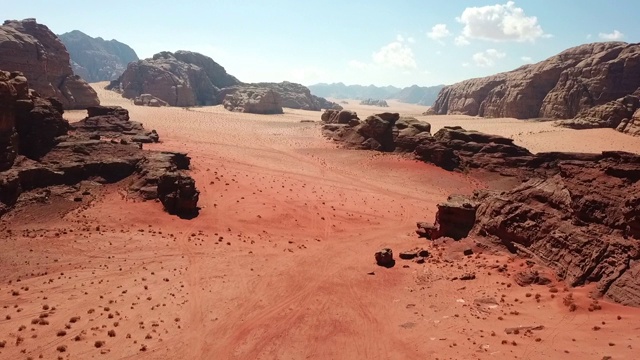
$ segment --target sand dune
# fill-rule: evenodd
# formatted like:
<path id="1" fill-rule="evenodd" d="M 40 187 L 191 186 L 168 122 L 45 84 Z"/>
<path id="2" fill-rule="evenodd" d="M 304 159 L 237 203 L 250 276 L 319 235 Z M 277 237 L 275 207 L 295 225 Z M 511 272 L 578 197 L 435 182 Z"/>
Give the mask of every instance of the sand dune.
<path id="1" fill-rule="evenodd" d="M 632 330 L 640 320 L 640 311 L 600 301 L 601 310 L 589 311 L 588 288 L 566 290 L 563 285 L 518 287 L 509 276 L 527 265 L 524 261 L 476 249 L 474 256 L 464 257 L 461 250 L 474 245 L 470 239 L 455 243 L 431 243 L 414 236 L 415 221 L 433 220 L 437 204 L 451 193 L 468 193 L 487 184 L 462 174 L 450 172 L 400 156 L 339 149 L 321 137 L 318 124 L 300 120 L 319 120 L 320 113 L 287 109 L 283 115 L 255 115 L 226 112 L 221 106 L 189 109 L 139 107 L 94 83 L 103 104 L 121 105 L 130 110 L 131 118 L 160 133 L 162 142 L 147 147 L 187 151 L 192 158 L 192 173 L 201 191 L 201 216 L 187 221 L 163 213 L 160 206 L 129 199 L 123 183 L 91 188 L 96 200 L 74 207 L 63 197 L 30 209 L 18 209 L 0 222 L 0 359 L 40 358 L 247 359 L 564 359 L 571 357 L 590 359 L 633 359 L 640 336 Z M 576 131 L 555 128 L 548 123 L 462 117 L 421 117 L 425 107 L 391 102 L 386 111 L 396 111 L 430 121 L 435 129 L 448 124 L 509 136 L 534 151 L 599 151 L 611 149 L 640 151 L 637 139 L 606 130 Z M 372 254 L 383 246 L 399 251 L 421 246 L 433 254 L 424 265 L 401 260 L 391 269 L 376 267 Z M 380 108 L 344 105 L 364 117 Z M 505 329 L 540 325 L 545 328 L 508 334 Z M 71 111 L 64 114 L 71 121 L 83 118 L 85 112 Z M 563 303 L 571 295 L 579 308 L 573 312 Z M 476 280 L 457 280 L 463 273 L 475 273 Z"/>

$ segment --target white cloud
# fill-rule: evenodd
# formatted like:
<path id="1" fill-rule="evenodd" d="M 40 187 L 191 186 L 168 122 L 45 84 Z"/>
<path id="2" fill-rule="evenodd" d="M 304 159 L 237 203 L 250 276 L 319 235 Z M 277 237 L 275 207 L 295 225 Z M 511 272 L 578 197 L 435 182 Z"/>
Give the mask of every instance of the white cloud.
<path id="1" fill-rule="evenodd" d="M 415 69 L 417 66 L 412 48 L 400 42 L 393 42 L 384 46 L 378 51 L 372 54 L 372 58 L 374 63 L 388 67 L 406 69 Z"/>
<path id="2" fill-rule="evenodd" d="M 372 67 L 372 65 L 356 60 L 352 60 L 348 62 L 349 67 L 357 69 L 367 69 L 371 67 Z"/>
<path id="3" fill-rule="evenodd" d="M 397 41 L 400 42 L 404 42 L 405 40 L 403 36 L 401 35 L 397 35 L 396 38 Z"/>
<path id="4" fill-rule="evenodd" d="M 470 44 L 470 43 L 467 38 L 461 35 L 462 36 L 457 36 L 454 40 L 455 45 L 458 46 L 465 46 Z"/>
<path id="5" fill-rule="evenodd" d="M 415 38 L 411 37 L 408 37 L 407 40 L 409 43 L 415 43 L 416 39 L 415 41 Z"/>
<path id="6" fill-rule="evenodd" d="M 296 68 L 290 71 L 290 76 L 293 81 L 304 83 L 321 80 L 325 74 L 323 71 L 316 67 L 310 66 L 312 67 L 308 67 Z"/>
<path id="7" fill-rule="evenodd" d="M 504 58 L 507 54 L 494 49 L 489 49 L 483 52 L 475 53 L 472 57 L 473 62 L 479 67 L 490 67 L 494 65 L 496 60 L 499 59 Z"/>
<path id="8" fill-rule="evenodd" d="M 465 62 L 461 64 L 463 65 L 461 66 L 465 67 L 469 67 L 471 65 L 467 62 Z"/>
<path id="9" fill-rule="evenodd" d="M 451 35 L 450 31 L 447 28 L 446 24 L 437 24 L 432 27 L 431 31 L 427 33 L 427 37 L 439 42 L 442 43 L 442 39 L 443 39 Z"/>
<path id="10" fill-rule="evenodd" d="M 587 34 L 586 39 L 591 39 L 592 38 L 592 34 Z"/>
<path id="11" fill-rule="evenodd" d="M 624 36 L 624 34 L 617 30 L 615 30 L 611 33 L 600 33 L 598 34 L 599 38 L 606 40 L 612 41 L 615 40 L 621 40 Z"/>
<path id="12" fill-rule="evenodd" d="M 526 16 L 523 9 L 516 6 L 513 1 L 508 1 L 505 5 L 499 4 L 480 7 L 469 7 L 464 10 L 461 16 L 456 20 L 464 25 L 462 35 L 468 38 L 474 38 L 493 41 L 516 41 L 521 42 L 528 41 L 532 42 L 541 37 L 550 37 L 550 35 L 544 33 L 535 16 Z"/>
<path id="13" fill-rule="evenodd" d="M 532 63 L 533 61 L 531 57 L 527 56 L 522 56 L 521 59 L 523 62 L 528 63 Z"/>

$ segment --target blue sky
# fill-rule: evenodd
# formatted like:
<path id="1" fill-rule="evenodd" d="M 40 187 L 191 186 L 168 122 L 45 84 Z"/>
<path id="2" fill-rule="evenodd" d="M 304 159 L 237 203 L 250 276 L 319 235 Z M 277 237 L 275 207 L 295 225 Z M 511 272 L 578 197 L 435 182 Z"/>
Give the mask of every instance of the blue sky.
<path id="1" fill-rule="evenodd" d="M 243 82 L 290 80 L 308 85 L 320 82 L 343 82 L 347 84 L 408 86 L 414 84 L 425 86 L 445 84 L 513 69 L 523 64 L 542 60 L 567 48 L 589 42 L 616 40 L 640 43 L 640 28 L 637 24 L 638 0 L 596 1 L 591 0 L 467 1 L 422 1 L 412 0 L 380 1 L 341 1 L 259 0 L 198 2 L 185 0 L 181 1 L 66 1 L 32 0 L 15 2 L 2 8 L 5 20 L 34 17 L 57 33 L 80 30 L 92 36 L 118 40 L 131 46 L 142 59 L 160 51 L 192 50 L 210 56 Z"/>

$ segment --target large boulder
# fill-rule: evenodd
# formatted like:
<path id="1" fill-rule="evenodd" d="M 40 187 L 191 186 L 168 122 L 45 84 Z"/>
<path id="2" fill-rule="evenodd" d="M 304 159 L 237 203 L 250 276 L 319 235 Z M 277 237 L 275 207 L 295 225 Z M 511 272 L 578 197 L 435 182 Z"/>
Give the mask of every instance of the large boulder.
<path id="1" fill-rule="evenodd" d="M 240 87 L 234 89 L 226 94 L 222 105 L 229 111 L 250 113 L 259 114 L 282 114 L 283 112 L 281 101 L 279 95 L 275 91 L 264 88 Z"/>
<path id="2" fill-rule="evenodd" d="M 10 71 L 21 71 L 29 80 L 30 86 L 44 98 L 55 97 L 60 101 L 65 109 L 83 109 L 89 106 L 99 105 L 99 100 L 95 91 L 81 78 L 74 73 L 71 67 L 69 55 L 64 45 L 60 40 L 47 26 L 37 23 L 35 19 L 26 19 L 21 21 L 10 20 L 5 22 L 0 28 L 0 68 Z"/>
<path id="3" fill-rule="evenodd" d="M 228 74 L 225 69 L 210 58 L 198 53 L 186 51 L 178 51 L 174 53 L 164 52 L 156 54 L 151 58 L 129 63 L 124 73 L 116 80 L 111 82 L 107 88 L 121 92 L 124 98 L 134 99 L 144 94 L 148 94 L 165 102 L 171 106 L 187 107 L 194 106 L 218 105 L 218 95 L 221 88 L 241 84 L 236 78 Z"/>
<path id="4" fill-rule="evenodd" d="M 525 65 L 511 71 L 482 78 L 466 80 L 443 88 L 432 108 L 433 114 L 461 114 L 488 117 L 545 118 L 568 119 L 587 109 L 625 96 L 635 91 L 640 83 L 640 45 L 621 42 L 603 42 L 577 46 L 536 64 Z"/>
<path id="5" fill-rule="evenodd" d="M 140 60 L 132 48 L 127 45 L 115 40 L 105 40 L 99 37 L 94 38 L 77 30 L 62 34 L 58 36 L 68 51 L 71 59 L 71 63 L 74 73 L 80 76 L 84 79 L 90 82 L 95 82 L 116 80 L 127 68 L 128 63 Z"/>

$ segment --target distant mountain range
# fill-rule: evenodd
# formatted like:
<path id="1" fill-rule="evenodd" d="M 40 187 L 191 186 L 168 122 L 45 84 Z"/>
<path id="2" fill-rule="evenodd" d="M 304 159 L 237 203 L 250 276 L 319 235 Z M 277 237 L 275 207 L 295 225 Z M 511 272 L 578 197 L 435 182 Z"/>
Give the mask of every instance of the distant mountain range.
<path id="1" fill-rule="evenodd" d="M 379 87 L 372 85 L 367 86 L 357 85 L 346 85 L 343 83 L 334 83 L 330 84 L 322 83 L 309 86 L 310 92 L 316 96 L 339 99 L 396 99 L 403 102 L 431 106 L 435 101 L 440 91 L 445 85 L 440 85 L 428 87 L 422 87 L 415 85 L 409 87 L 401 88 L 390 86 Z"/>
<path id="2" fill-rule="evenodd" d="M 108 81 L 117 79 L 126 69 L 128 63 L 139 60 L 137 55 L 133 49 L 127 45 L 115 40 L 105 40 L 99 37 L 95 38 L 89 36 L 78 30 L 59 35 L 60 40 L 63 42 L 69 53 L 71 58 L 71 64 L 75 74 L 79 75 L 89 82 Z"/>

